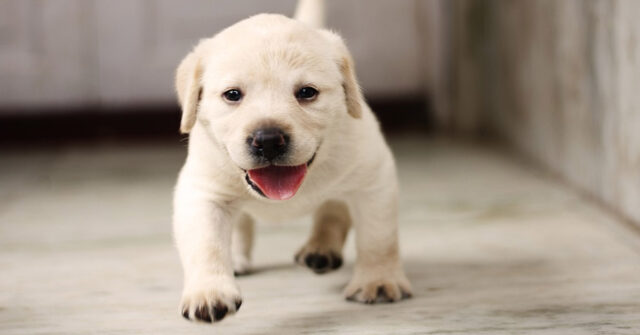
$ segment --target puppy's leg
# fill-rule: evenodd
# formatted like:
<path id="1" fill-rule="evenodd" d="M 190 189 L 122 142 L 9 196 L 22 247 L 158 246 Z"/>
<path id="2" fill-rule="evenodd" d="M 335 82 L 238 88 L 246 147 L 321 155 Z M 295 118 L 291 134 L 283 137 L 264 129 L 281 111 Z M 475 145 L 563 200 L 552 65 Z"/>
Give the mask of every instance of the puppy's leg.
<path id="1" fill-rule="evenodd" d="M 241 305 L 242 300 L 233 273 L 231 254 L 232 214 L 231 209 L 217 204 L 206 193 L 194 186 L 179 182 L 177 186 L 174 201 L 174 236 L 184 270 L 184 287 L 179 311 L 186 319 L 213 322 L 221 320 L 225 315 L 235 313 Z"/>
<path id="2" fill-rule="evenodd" d="M 241 275 L 249 273 L 251 265 L 251 257 L 254 235 L 254 221 L 248 214 L 243 213 L 235 220 L 233 228 L 231 245 L 232 249 L 232 257 L 234 274 Z"/>
<path id="3" fill-rule="evenodd" d="M 357 257 L 353 277 L 343 292 L 347 299 L 360 302 L 369 303 L 398 301 L 411 295 L 411 286 L 404 273 L 399 256 L 397 222 L 397 194 L 395 182 L 395 176 L 392 174 L 383 176 L 386 182 L 357 193 L 350 203 L 355 226 Z"/>
<path id="4" fill-rule="evenodd" d="M 342 249 L 349 229 L 351 224 L 351 220 L 347 206 L 343 202 L 335 201 L 327 201 L 318 209 L 314 215 L 314 221 L 311 235 L 305 245 L 296 253 L 295 258 L 296 263 L 308 267 L 317 273 L 324 273 L 339 268 L 342 264 Z"/>

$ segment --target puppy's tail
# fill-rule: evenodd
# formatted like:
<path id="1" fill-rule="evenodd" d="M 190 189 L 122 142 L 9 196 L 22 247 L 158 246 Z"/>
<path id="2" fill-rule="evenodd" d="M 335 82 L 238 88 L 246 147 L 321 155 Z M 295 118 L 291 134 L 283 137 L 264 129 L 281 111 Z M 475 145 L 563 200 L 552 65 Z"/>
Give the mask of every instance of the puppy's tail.
<path id="1" fill-rule="evenodd" d="M 295 11 L 294 18 L 315 28 L 323 28 L 325 25 L 325 4 L 324 0 L 299 0 Z"/>

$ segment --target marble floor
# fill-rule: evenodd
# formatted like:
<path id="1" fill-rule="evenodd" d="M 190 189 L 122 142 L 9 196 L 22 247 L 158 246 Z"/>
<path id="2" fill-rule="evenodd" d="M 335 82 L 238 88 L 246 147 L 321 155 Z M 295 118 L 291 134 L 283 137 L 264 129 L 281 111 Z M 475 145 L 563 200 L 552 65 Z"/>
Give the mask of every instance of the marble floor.
<path id="1" fill-rule="evenodd" d="M 187 323 L 177 312 L 182 277 L 180 265 L 170 236 L 171 190 L 185 152 L 184 143 L 120 143 L 86 144 L 25 151 L 0 150 L 0 334 L 505 334 L 640 334 L 640 235 L 628 226 L 551 177 L 496 148 L 417 136 L 403 136 L 391 140 L 398 161 L 401 184 L 401 248 L 409 278 L 414 286 L 414 298 L 399 303 L 369 306 L 346 302 L 340 292 L 349 279 L 354 257 L 353 235 L 346 246 L 346 265 L 335 273 L 320 275 L 293 265 L 293 255 L 310 230 L 308 220 L 273 226 L 259 226 L 255 254 L 256 273 L 238 279 L 245 300 L 239 313 L 215 325 Z"/>

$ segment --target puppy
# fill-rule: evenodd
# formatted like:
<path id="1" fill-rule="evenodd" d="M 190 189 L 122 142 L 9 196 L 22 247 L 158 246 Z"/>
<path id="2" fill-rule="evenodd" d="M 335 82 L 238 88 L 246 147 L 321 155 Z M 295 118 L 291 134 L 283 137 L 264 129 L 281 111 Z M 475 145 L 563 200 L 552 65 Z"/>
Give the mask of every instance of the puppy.
<path id="1" fill-rule="evenodd" d="M 177 68 L 176 87 L 182 110 L 180 131 L 189 134 L 188 156 L 178 178 L 174 198 L 174 236 L 184 270 L 184 288 L 179 311 L 186 319 L 213 322 L 238 311 L 243 300 L 233 274 L 249 272 L 254 220 L 277 221 L 313 213 L 313 227 L 309 239 L 295 255 L 296 262 L 320 274 L 340 268 L 342 262 L 341 251 L 350 227 L 354 226 L 357 255 L 353 276 L 344 290 L 346 299 L 365 303 L 392 302 L 411 296 L 411 288 L 403 270 L 399 256 L 397 224 L 397 183 L 394 159 L 381 133 L 376 118 L 365 102 L 357 83 L 352 59 L 343 41 L 337 34 L 321 28 L 323 3 L 318 0 L 302 0 L 294 20 L 280 15 L 260 14 L 239 22 L 209 39 L 202 40 Z"/>

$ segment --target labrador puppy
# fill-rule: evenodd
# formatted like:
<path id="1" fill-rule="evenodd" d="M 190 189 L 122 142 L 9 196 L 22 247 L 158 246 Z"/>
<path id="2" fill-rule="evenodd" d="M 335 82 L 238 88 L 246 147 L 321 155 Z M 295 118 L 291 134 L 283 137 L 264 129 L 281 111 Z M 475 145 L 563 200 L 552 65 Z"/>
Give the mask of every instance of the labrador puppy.
<path id="1" fill-rule="evenodd" d="M 188 155 L 175 187 L 173 227 L 175 240 L 184 270 L 184 287 L 179 312 L 187 319 L 208 322 L 218 321 L 238 311 L 243 300 L 233 274 L 248 273 L 250 266 L 254 220 L 276 221 L 313 214 L 313 226 L 310 237 L 295 255 L 295 261 L 319 274 L 338 269 L 342 263 L 342 249 L 349 229 L 354 226 L 357 255 L 353 276 L 344 290 L 344 296 L 349 300 L 366 303 L 398 301 L 411 295 L 411 287 L 403 271 L 398 248 L 397 201 L 398 193 L 394 158 L 382 135 L 376 118 L 364 100 L 357 82 L 352 59 L 341 37 L 321 28 L 323 3 L 318 0 L 302 0 L 294 20 L 281 15 L 260 14 L 241 21 L 210 38 L 202 40 L 177 68 L 176 87 L 182 110 L 180 131 L 189 134 Z"/>

